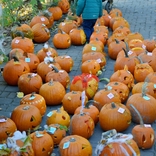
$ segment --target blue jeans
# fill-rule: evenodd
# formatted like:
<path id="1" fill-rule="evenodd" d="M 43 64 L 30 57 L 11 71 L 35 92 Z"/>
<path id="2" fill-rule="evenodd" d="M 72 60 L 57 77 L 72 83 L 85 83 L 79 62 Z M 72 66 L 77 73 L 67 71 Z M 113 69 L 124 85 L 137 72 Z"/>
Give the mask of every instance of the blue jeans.
<path id="1" fill-rule="evenodd" d="M 93 33 L 94 29 L 95 28 L 93 28 L 96 22 L 96 19 L 88 19 L 90 20 L 83 19 L 83 21 L 82 26 L 84 31 L 86 35 L 86 41 L 89 42 L 91 34 Z"/>

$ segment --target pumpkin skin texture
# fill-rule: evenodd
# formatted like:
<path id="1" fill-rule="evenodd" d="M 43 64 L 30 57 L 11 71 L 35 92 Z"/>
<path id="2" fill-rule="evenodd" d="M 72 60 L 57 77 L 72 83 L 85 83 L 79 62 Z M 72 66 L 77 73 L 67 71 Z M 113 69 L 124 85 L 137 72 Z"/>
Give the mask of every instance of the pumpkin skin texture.
<path id="1" fill-rule="evenodd" d="M 9 137 L 13 136 L 13 134 L 17 129 L 16 125 L 13 120 L 4 116 L 0 116 L 0 120 L 4 120 L 4 122 L 0 122 L 0 142 L 1 144 L 6 142 L 6 139 Z"/>
<path id="2" fill-rule="evenodd" d="M 93 99 L 95 99 L 93 100 L 97 102 L 100 104 L 94 104 L 94 106 L 96 106 L 99 110 L 100 111 L 103 106 L 108 103 L 115 102 L 120 103 L 121 101 L 121 100 L 120 96 L 118 92 L 112 89 L 111 90 L 106 87 L 106 88 L 99 90 L 95 95 Z"/>
<path id="3" fill-rule="evenodd" d="M 34 44 L 32 40 L 33 39 L 30 39 L 26 37 L 22 36 L 24 37 L 15 37 L 11 42 L 11 47 L 12 49 L 16 48 L 20 48 L 21 49 L 25 52 L 30 53 L 34 53 Z"/>
<path id="4" fill-rule="evenodd" d="M 63 14 L 69 13 L 68 12 L 70 8 L 70 4 L 68 0 L 60 0 L 58 4 L 58 5 L 61 9 Z"/>
<path id="5" fill-rule="evenodd" d="M 132 121 L 136 123 L 139 123 L 139 119 L 134 111 L 135 110 L 130 109 L 130 104 L 133 104 L 135 108 L 139 111 L 143 119 L 143 122 L 146 124 L 150 124 L 154 122 L 156 118 L 155 113 L 156 115 L 156 99 L 150 95 L 149 94 L 143 95 L 141 94 L 143 93 L 138 93 L 131 95 L 128 99 L 126 103 L 127 108 L 130 110 L 132 117 Z"/>
<path id="6" fill-rule="evenodd" d="M 20 101 L 21 106 L 23 104 L 28 104 L 36 106 L 40 111 L 41 115 L 41 116 L 45 116 L 44 115 L 46 112 L 46 103 L 44 98 L 40 95 L 35 93 L 30 93 L 32 94 L 28 94 L 23 97 Z"/>
<path id="7" fill-rule="evenodd" d="M 116 129 L 117 132 L 121 132 L 125 130 L 130 126 L 131 120 L 131 116 L 130 112 L 126 106 L 121 103 L 108 103 L 110 104 L 105 104 L 102 108 L 99 115 L 99 121 L 101 128 L 105 131 L 113 129 Z M 119 109 L 122 109 L 123 111 L 124 112 L 119 112 Z"/>
<path id="8" fill-rule="evenodd" d="M 48 117 L 46 121 L 47 125 L 54 124 L 58 124 L 68 127 L 70 123 L 70 118 L 69 114 L 65 111 L 63 107 L 59 108 L 57 110 L 53 110 L 48 113 L 47 116 Z"/>
<path id="9" fill-rule="evenodd" d="M 88 139 L 93 135 L 95 126 L 93 119 L 86 113 L 83 113 L 83 109 L 82 112 L 78 113 L 79 114 L 74 114 L 71 119 L 70 124 L 70 134 L 73 135 L 79 135 L 87 139 Z"/>
<path id="10" fill-rule="evenodd" d="M 60 49 L 66 49 L 70 47 L 71 45 L 71 39 L 69 35 L 69 34 L 62 32 L 60 33 L 55 34 L 52 40 L 53 44 L 54 44 L 55 48 Z"/>
<path id="11" fill-rule="evenodd" d="M 18 130 L 23 131 L 32 130 L 39 126 L 41 123 L 41 119 L 42 119 L 39 109 L 35 106 L 27 104 L 23 105 L 20 105 L 16 107 L 13 111 L 11 115 L 11 119 L 14 121 L 16 125 Z"/>
<path id="12" fill-rule="evenodd" d="M 82 105 L 82 97 L 81 99 L 82 92 L 80 91 L 72 91 L 67 93 L 66 93 L 62 100 L 62 103 L 64 110 L 68 112 L 68 113 L 73 115 L 75 111 L 78 107 Z M 85 98 L 85 104 L 88 100 L 88 98 L 86 95 Z"/>
<path id="13" fill-rule="evenodd" d="M 21 93 L 22 91 L 25 95 L 28 94 L 29 94 L 33 92 L 39 93 L 39 90 L 42 85 L 43 84 L 42 79 L 38 74 L 32 73 L 25 73 L 27 74 L 23 74 L 19 77 L 18 82 L 18 87 L 20 91 Z"/>
<path id="14" fill-rule="evenodd" d="M 89 141 L 85 138 L 78 135 L 69 135 L 71 136 L 66 136 L 66 137 L 62 139 L 59 145 L 59 150 L 60 156 L 75 156 L 79 155 L 84 156 L 92 156 L 92 147 Z M 63 147 L 66 142 L 70 142 L 70 143 L 69 147 L 64 149 Z"/>
<path id="15" fill-rule="evenodd" d="M 59 124 L 51 124 L 48 126 L 44 126 L 46 131 L 47 131 L 47 132 L 52 138 L 54 142 L 54 146 L 58 146 L 61 140 L 66 136 L 66 132 L 65 127 L 67 126 L 63 126 Z"/>
<path id="16" fill-rule="evenodd" d="M 17 86 L 18 84 L 18 80 L 21 75 L 27 73 L 31 72 L 30 71 L 29 65 L 24 61 L 20 59 L 19 60 L 17 59 L 13 59 L 8 62 L 7 63 L 4 67 L 3 72 L 3 76 L 4 80 L 9 84 L 7 85 Z M 11 80 L 10 78 L 11 76 Z"/>
<path id="17" fill-rule="evenodd" d="M 44 84 L 40 87 L 39 94 L 44 97 L 45 100 L 47 105 L 57 105 L 61 104 L 63 98 L 66 92 L 64 87 L 60 82 L 56 81 L 51 81 L 49 82 Z"/>
<path id="18" fill-rule="evenodd" d="M 38 132 L 34 132 L 30 134 L 30 136 L 33 141 L 32 140 L 32 145 L 34 152 L 36 156 L 50 156 L 53 151 L 54 147 L 54 143 L 53 140 L 49 134 L 45 131 L 36 131 Z"/>
<path id="19" fill-rule="evenodd" d="M 35 24 L 32 28 L 34 35 L 34 36 L 33 40 L 38 43 L 43 43 L 49 40 L 50 38 L 50 32 L 48 28 L 43 24 L 42 23 L 39 23 Z"/>
<path id="20" fill-rule="evenodd" d="M 54 20 L 55 21 L 59 21 L 57 20 L 61 19 L 63 13 L 60 7 L 58 6 L 55 6 L 51 7 L 47 10 L 52 13 Z"/>

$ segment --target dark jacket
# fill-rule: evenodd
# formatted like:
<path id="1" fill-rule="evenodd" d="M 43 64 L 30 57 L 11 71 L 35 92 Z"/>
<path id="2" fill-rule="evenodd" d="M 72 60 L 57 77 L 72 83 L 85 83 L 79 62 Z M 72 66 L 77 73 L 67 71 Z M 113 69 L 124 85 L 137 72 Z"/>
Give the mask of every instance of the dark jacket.
<path id="1" fill-rule="evenodd" d="M 82 13 L 82 18 L 85 19 L 96 19 L 102 16 L 103 10 L 102 4 L 102 0 L 79 0 L 77 1 L 77 5 L 76 12 L 77 16 L 80 16 Z"/>

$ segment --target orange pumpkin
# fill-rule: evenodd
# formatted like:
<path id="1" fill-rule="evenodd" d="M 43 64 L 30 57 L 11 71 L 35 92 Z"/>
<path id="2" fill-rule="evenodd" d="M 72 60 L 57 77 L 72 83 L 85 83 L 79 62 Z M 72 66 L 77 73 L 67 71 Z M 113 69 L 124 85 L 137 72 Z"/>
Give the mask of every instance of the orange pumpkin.
<path id="1" fill-rule="evenodd" d="M 60 7 L 58 6 L 53 6 L 49 8 L 48 11 L 52 13 L 54 20 L 55 21 L 59 21 L 57 20 L 61 19 L 63 13 Z"/>

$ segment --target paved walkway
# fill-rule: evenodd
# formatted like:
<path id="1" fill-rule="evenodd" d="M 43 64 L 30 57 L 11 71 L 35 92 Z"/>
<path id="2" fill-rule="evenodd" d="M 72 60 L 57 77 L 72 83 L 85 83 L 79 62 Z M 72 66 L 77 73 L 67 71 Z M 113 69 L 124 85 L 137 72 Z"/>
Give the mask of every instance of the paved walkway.
<path id="1" fill-rule="evenodd" d="M 130 27 L 132 32 L 138 32 L 142 34 L 145 39 L 153 39 L 156 35 L 156 15 L 155 17 L 156 9 L 156 0 L 145 0 L 147 1 L 139 0 L 114 0 L 114 7 L 121 9 L 123 13 L 123 17 L 130 23 Z M 18 105 L 19 105 L 20 100 L 21 99 L 17 98 L 18 87 L 9 86 L 5 83 L 3 79 L 2 74 L 0 74 L 0 106 L 1 110 L 0 111 L 0 115 L 4 115 L 8 117 L 10 117 L 12 110 Z M 72 46 L 68 49 L 62 50 L 57 50 L 60 56 L 61 55 L 68 55 L 72 57 L 74 61 L 74 66 L 70 74 L 71 79 L 76 75 L 81 74 L 80 68 L 81 60 L 81 54 L 83 47 L 84 46 Z M 94 135 L 90 138 L 90 141 L 93 147 L 93 149 L 95 149 L 97 142 L 100 140 L 102 131 L 99 126 L 98 124 L 95 129 Z M 109 78 L 114 71 L 113 72 L 113 67 L 114 61 L 112 60 L 107 57 L 106 71 L 102 73 L 102 77 L 106 77 Z M 153 148 L 148 150 L 141 150 L 141 156 L 152 156 L 156 155 L 156 146 L 153 146 Z M 124 132 L 126 133 L 130 133 L 132 128 L 135 125 L 132 123 L 130 127 Z M 43 44 L 41 44 L 36 46 L 35 50 L 36 52 L 42 48 Z M 47 112 L 51 110 L 56 109 L 56 107 L 48 107 Z M 100 82 L 99 89 L 102 89 L 104 84 Z M 43 118 L 42 127 L 45 123 L 46 117 Z M 156 130 L 156 123 L 153 123 L 152 127 Z M 57 152 L 58 148 L 53 151 L 58 155 Z M 52 46 L 51 38 L 49 42 Z M 107 51 L 107 46 L 105 49 L 106 53 Z M 92 156 L 95 156 L 94 152 Z M 0 66 L 3 67 L 3 65 Z"/>

